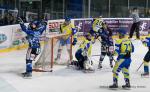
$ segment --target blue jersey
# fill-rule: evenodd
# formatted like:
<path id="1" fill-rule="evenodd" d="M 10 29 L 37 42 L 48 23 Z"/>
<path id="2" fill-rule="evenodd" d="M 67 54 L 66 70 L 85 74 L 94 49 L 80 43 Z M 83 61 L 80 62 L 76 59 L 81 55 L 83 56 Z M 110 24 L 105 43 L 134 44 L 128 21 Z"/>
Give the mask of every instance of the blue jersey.
<path id="1" fill-rule="evenodd" d="M 104 45 L 111 46 L 113 46 L 112 32 L 111 31 L 107 26 L 107 24 L 105 24 L 103 20 L 101 18 L 97 18 L 92 21 L 92 26 L 90 32 L 91 34 L 96 36 L 96 39 L 99 35 L 100 36 L 102 41 L 100 42 Z"/>
<path id="2" fill-rule="evenodd" d="M 150 37 L 146 37 L 143 41 L 143 44 L 144 42 L 146 46 L 149 47 L 150 47 Z"/>
<path id="3" fill-rule="evenodd" d="M 42 25 L 42 26 L 35 30 L 33 30 L 29 28 L 27 28 L 24 24 L 20 24 L 20 25 L 22 29 L 27 35 L 27 39 L 29 43 L 29 47 L 34 48 L 40 48 L 40 37 L 42 34 L 45 29 L 46 31 L 46 25 Z"/>
<path id="4" fill-rule="evenodd" d="M 110 31 L 108 31 L 102 28 L 102 29 L 98 31 L 98 35 L 101 37 L 102 43 L 103 44 L 109 46 L 113 46 L 113 40 L 111 34 L 110 36 Z"/>

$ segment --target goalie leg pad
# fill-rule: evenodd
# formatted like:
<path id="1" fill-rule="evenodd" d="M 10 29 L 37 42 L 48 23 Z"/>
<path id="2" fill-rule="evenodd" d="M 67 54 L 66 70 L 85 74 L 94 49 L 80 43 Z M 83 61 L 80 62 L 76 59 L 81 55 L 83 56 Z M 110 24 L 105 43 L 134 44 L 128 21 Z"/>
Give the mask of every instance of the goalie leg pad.
<path id="1" fill-rule="evenodd" d="M 91 61 L 87 60 L 85 60 L 84 63 L 84 69 L 90 71 L 94 71 L 94 69 L 92 65 L 91 66 Z"/>

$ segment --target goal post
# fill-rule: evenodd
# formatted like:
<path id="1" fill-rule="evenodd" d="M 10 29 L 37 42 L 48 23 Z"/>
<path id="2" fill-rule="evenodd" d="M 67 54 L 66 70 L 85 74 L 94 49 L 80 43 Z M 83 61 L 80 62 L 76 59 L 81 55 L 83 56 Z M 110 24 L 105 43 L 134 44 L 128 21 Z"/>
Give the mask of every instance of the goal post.
<path id="1" fill-rule="evenodd" d="M 71 36 L 70 35 L 66 34 L 52 34 L 47 37 L 45 37 L 43 49 L 41 54 L 38 59 L 35 63 L 33 67 L 33 71 L 38 72 L 52 72 L 53 70 L 54 65 L 56 64 L 60 64 L 60 63 L 65 65 L 69 64 L 72 60 L 72 34 Z M 62 48 L 61 56 L 59 61 L 55 61 L 55 57 L 56 59 L 58 52 L 59 47 L 60 49 L 60 42 L 63 38 L 63 41 L 67 37 L 65 36 L 69 36 L 70 36 L 70 37 L 69 37 L 70 43 L 69 47 L 70 49 L 69 53 L 68 54 L 67 47 L 65 44 Z"/>

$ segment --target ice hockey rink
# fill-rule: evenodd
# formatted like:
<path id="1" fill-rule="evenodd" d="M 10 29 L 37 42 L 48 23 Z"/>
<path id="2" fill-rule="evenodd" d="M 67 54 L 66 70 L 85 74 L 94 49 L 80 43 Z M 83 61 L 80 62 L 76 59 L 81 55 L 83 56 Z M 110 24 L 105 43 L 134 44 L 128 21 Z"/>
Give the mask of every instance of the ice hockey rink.
<path id="1" fill-rule="evenodd" d="M 92 60 L 94 61 L 94 65 L 96 70 L 95 73 L 83 73 L 82 71 L 78 71 L 73 69 L 69 69 L 65 66 L 54 66 L 54 70 L 51 74 L 51 72 L 41 73 L 33 72 L 33 76 L 32 79 L 25 79 L 21 77 L 21 73 L 24 72 L 25 68 L 25 58 L 26 50 L 12 51 L 14 52 L 4 53 L 0 53 L 0 92 L 111 92 L 116 91 L 127 92 L 149 92 L 150 88 L 150 79 L 148 78 L 141 78 L 140 74 L 143 72 L 143 65 L 141 68 L 138 72 L 136 70 L 140 65 L 144 56 L 147 51 L 147 48 L 143 46 L 141 42 L 136 40 L 133 43 L 135 47 L 135 51 L 132 55 L 132 62 L 130 68 L 131 86 L 133 87 L 129 90 L 125 90 L 120 87 L 124 84 L 124 80 L 121 72 L 119 78 L 118 84 L 119 83 L 120 88 L 116 89 L 117 90 L 112 90 L 107 87 L 111 84 L 112 84 L 112 74 L 111 70 L 112 70 L 109 66 L 109 64 L 108 57 L 105 58 L 103 62 L 103 69 L 99 70 L 97 69 L 97 65 L 99 58 L 99 56 L 94 56 L 100 54 L 100 43 L 98 42 L 93 45 L 92 55 Z M 77 45 L 76 47 L 73 48 L 77 48 Z"/>

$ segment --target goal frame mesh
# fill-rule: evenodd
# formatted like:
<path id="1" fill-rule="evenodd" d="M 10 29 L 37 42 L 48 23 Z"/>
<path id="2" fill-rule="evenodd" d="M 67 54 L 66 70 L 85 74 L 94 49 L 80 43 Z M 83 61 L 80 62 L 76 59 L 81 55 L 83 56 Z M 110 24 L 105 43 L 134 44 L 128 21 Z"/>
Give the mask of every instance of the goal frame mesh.
<path id="1" fill-rule="evenodd" d="M 70 36 L 67 34 L 53 34 L 49 35 L 49 36 L 50 37 L 45 37 L 45 39 L 49 38 L 48 39 L 49 42 L 50 40 L 50 43 L 48 43 L 47 44 L 50 44 L 51 47 L 49 48 L 51 48 L 50 53 L 50 58 L 51 56 L 50 60 L 49 65 L 50 63 L 50 67 L 49 68 L 51 69 L 47 70 L 43 69 L 43 68 L 44 67 L 40 68 L 33 67 L 32 71 L 37 72 L 52 72 L 53 71 L 54 63 L 54 39 L 56 39 L 60 38 L 64 36 Z M 73 37 L 71 34 L 70 39 L 70 48 L 69 57 L 69 61 L 67 61 L 67 65 L 68 64 L 72 61 L 72 47 Z M 44 42 L 43 50 L 44 52 L 44 49 L 47 49 L 45 48 L 44 48 L 45 46 L 47 41 L 47 40 L 43 40 L 45 41 Z M 41 53 L 42 55 L 42 52 Z"/>

